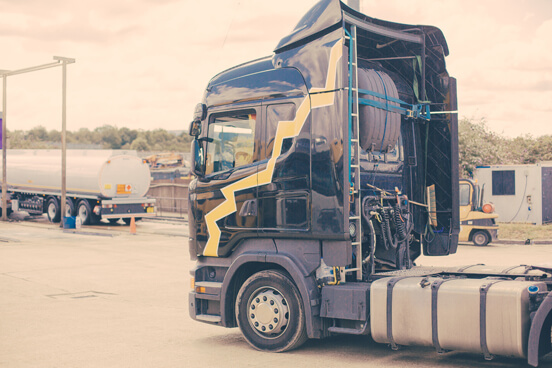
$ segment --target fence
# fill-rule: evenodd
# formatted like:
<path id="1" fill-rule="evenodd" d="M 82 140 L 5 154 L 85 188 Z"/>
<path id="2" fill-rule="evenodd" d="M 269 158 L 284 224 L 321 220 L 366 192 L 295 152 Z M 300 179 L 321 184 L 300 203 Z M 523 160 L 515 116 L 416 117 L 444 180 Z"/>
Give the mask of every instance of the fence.
<path id="1" fill-rule="evenodd" d="M 177 178 L 175 179 L 163 179 L 153 181 L 147 194 L 148 197 L 156 199 L 157 217 L 186 217 L 188 209 L 188 186 L 191 179 L 185 179 Z"/>

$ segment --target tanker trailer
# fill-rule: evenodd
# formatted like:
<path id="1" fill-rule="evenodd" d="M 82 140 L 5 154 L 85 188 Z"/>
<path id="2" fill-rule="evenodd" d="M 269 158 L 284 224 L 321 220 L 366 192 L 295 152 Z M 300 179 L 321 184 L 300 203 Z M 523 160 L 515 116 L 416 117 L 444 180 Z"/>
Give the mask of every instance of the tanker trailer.
<path id="1" fill-rule="evenodd" d="M 133 216 L 137 219 L 155 216 L 155 200 L 145 196 L 149 188 L 151 178 L 148 164 L 131 151 L 126 151 L 122 154 L 109 150 L 68 150 L 66 162 L 66 209 L 65 216 L 76 216 L 81 219 L 82 224 L 93 224 L 103 218 L 113 222 L 123 219 L 128 224 Z M 11 199 L 12 211 L 21 210 L 33 215 L 41 215 L 45 212 L 51 222 L 59 222 L 61 218 L 60 204 L 61 194 L 61 150 L 7 150 L 7 174 L 8 194 Z"/>

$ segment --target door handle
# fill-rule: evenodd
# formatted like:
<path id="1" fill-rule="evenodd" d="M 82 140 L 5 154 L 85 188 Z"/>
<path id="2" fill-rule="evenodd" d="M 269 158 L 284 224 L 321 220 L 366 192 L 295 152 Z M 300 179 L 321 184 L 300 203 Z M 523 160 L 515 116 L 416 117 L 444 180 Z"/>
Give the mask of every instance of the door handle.
<path id="1" fill-rule="evenodd" d="M 239 215 L 243 217 L 250 216 L 257 216 L 258 211 L 257 210 L 257 199 L 252 199 L 244 202 L 240 210 Z"/>

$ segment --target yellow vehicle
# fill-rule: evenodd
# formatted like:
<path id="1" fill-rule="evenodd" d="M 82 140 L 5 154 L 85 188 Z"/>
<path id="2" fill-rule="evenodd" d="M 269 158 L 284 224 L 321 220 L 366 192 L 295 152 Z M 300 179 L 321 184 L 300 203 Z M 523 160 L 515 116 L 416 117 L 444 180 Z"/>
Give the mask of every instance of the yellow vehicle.
<path id="1" fill-rule="evenodd" d="M 460 188 L 459 192 L 460 204 L 460 218 L 461 226 L 459 236 L 459 242 L 467 242 L 471 241 L 477 246 L 485 246 L 498 238 L 498 226 L 495 222 L 499 215 L 494 212 L 494 205 L 490 203 L 483 204 L 483 200 L 484 188 L 480 189 L 479 185 L 475 181 L 468 179 L 460 179 Z"/>

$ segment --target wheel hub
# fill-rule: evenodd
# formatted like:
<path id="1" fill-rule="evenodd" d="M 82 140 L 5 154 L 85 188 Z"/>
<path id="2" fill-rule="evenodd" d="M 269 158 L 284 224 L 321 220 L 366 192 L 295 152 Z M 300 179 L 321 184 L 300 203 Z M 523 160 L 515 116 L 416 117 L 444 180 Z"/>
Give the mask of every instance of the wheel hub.
<path id="1" fill-rule="evenodd" d="M 49 218 L 54 218 L 56 214 L 56 207 L 54 203 L 50 203 L 48 207 L 48 215 L 51 217 Z"/>
<path id="2" fill-rule="evenodd" d="M 276 290 L 269 288 L 264 288 L 251 296 L 248 310 L 249 314 L 249 322 L 256 332 L 260 334 L 264 337 L 270 337 L 275 338 L 282 334 L 285 330 L 287 326 L 289 317 L 289 311 L 288 304 L 283 296 Z"/>
<path id="3" fill-rule="evenodd" d="M 475 239 L 478 244 L 482 244 L 485 240 L 485 236 L 481 234 L 477 234 L 475 237 Z"/>

